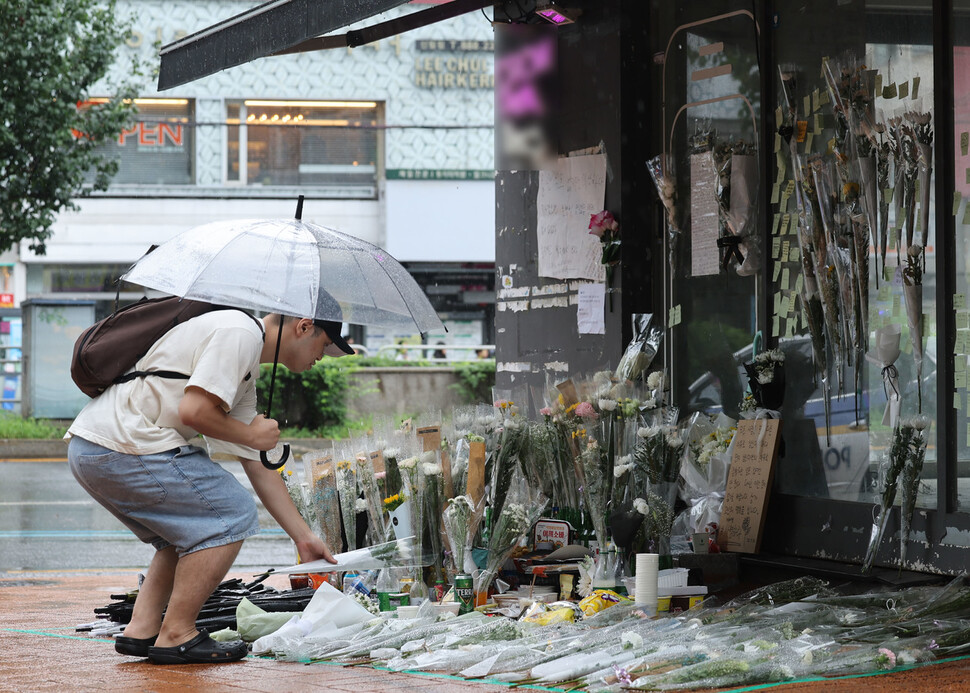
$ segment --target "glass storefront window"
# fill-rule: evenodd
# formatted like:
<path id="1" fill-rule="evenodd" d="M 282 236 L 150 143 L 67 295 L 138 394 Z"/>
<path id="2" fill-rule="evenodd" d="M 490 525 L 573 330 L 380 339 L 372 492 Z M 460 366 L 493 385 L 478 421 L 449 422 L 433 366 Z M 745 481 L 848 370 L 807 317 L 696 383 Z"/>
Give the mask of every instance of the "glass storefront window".
<path id="1" fill-rule="evenodd" d="M 663 155 L 655 166 L 675 191 L 665 250 L 664 302 L 671 331 L 667 356 L 684 414 L 701 411 L 739 417 L 748 382 L 742 367 L 757 350 L 778 346 L 786 356 L 785 398 L 781 411 L 784 444 L 775 471 L 775 490 L 786 494 L 871 503 L 878 502 L 895 422 L 924 417 L 931 426 L 917 507 L 937 507 L 937 321 L 936 288 L 939 257 L 935 209 L 934 67 L 932 3 L 924 0 L 898 7 L 863 1 L 826 0 L 782 4 L 766 26 L 757 26 L 751 12 L 727 1 L 676 7 L 658 3 L 663 75 Z M 970 198 L 970 158 L 961 164 L 958 150 L 958 193 Z M 767 65 L 759 51 L 760 35 L 768 30 L 775 60 Z M 967 295 L 966 264 L 958 259 L 958 295 Z M 956 307 L 957 315 L 970 343 L 970 309 Z M 963 131 L 970 131 L 970 103 L 958 99 L 957 120 L 965 108 Z M 898 337 L 898 354 L 876 347 Z M 955 75 L 962 78 L 964 56 L 956 50 Z M 954 84 L 955 94 L 968 94 L 968 85 Z M 772 95 L 772 103 L 760 103 L 763 92 Z M 970 457 L 964 436 L 962 460 Z"/>
<path id="2" fill-rule="evenodd" d="M 226 181 L 249 185 L 364 186 L 373 189 L 377 180 L 380 142 L 381 106 L 375 102 L 245 100 L 227 104 L 228 143 Z"/>
<path id="3" fill-rule="evenodd" d="M 119 166 L 118 172 L 112 180 L 112 184 L 173 185 L 188 185 L 194 183 L 194 170 L 195 130 L 189 124 L 193 119 L 193 102 L 186 99 L 134 99 L 137 110 L 137 120 L 133 127 L 122 132 L 117 141 L 103 146 L 108 157 L 117 159 Z M 101 102 L 105 99 L 92 99 L 90 103 Z"/>
<path id="4" fill-rule="evenodd" d="M 965 511 L 970 505 L 970 394 L 968 388 L 967 368 L 970 355 L 970 307 L 966 298 L 970 293 L 970 241 L 966 232 L 970 224 L 970 0 L 960 0 L 954 3 L 953 31 L 954 39 L 953 55 L 954 143 L 954 171 L 955 189 L 953 209 L 956 220 L 956 231 L 954 245 L 955 282 L 954 313 L 955 318 L 954 363 L 954 383 L 955 435 L 957 443 L 957 508 Z"/>

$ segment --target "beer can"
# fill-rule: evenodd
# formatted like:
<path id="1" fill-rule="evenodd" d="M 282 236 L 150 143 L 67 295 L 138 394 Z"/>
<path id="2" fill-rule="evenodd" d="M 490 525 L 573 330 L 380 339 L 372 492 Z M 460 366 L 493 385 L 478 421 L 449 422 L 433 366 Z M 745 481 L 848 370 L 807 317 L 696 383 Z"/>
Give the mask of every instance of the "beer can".
<path id="1" fill-rule="evenodd" d="M 455 576 L 454 585 L 455 600 L 459 603 L 459 614 L 463 614 L 468 613 L 474 609 L 474 593 L 472 576 L 467 574 L 460 574 Z"/>

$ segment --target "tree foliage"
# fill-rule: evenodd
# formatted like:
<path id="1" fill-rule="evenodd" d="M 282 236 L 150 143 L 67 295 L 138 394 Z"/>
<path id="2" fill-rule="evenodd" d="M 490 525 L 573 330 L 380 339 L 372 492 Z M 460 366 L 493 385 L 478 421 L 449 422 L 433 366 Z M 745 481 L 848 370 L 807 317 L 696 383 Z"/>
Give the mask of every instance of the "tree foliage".
<path id="1" fill-rule="evenodd" d="M 117 162 L 104 158 L 98 147 L 115 138 L 134 120 L 134 85 L 113 85 L 110 101 L 80 108 L 92 96 L 91 87 L 105 76 L 114 60 L 114 52 L 128 34 L 129 26 L 117 18 L 113 0 L 0 0 L 0 253 L 26 239 L 31 249 L 43 254 L 55 218 L 60 211 L 78 209 L 73 200 L 95 190 L 104 190 L 117 169 Z M 86 185 L 86 174 L 93 171 L 93 181 Z"/>

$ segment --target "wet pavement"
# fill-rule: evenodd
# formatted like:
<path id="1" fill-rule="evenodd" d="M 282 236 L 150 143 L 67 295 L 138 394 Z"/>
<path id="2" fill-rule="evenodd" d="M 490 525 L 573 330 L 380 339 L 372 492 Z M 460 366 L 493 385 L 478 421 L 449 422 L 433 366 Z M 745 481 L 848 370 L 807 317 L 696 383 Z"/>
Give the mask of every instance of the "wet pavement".
<path id="1" fill-rule="evenodd" d="M 304 664 L 251 656 L 239 663 L 211 665 L 157 665 L 115 653 L 111 639 L 75 630 L 96 620 L 94 609 L 112 603 L 111 596 L 136 588 L 139 573 L 151 558 L 152 550 L 129 535 L 119 522 L 87 497 L 71 476 L 65 460 L 0 462 L 0 691 L 167 691 L 198 690 L 215 693 L 245 691 L 328 691 L 361 693 L 390 691 L 491 693 L 510 689 L 505 683 L 467 680 L 425 673 L 396 673 L 365 666 L 345 666 L 324 663 Z M 958 658 L 928 666 L 865 677 L 784 683 L 774 686 L 785 691 L 845 691 L 863 687 L 867 691 L 908 691 L 916 693 L 944 693 L 970 691 L 970 658 Z M 263 534 L 247 540 L 229 575 L 248 581 L 266 569 L 293 563 L 293 546 L 262 508 L 259 513 Z M 286 589 L 284 576 L 272 576 L 267 584 Z M 226 464 L 248 488 L 243 471 Z M 520 686 L 525 690 L 560 690 L 533 686 Z M 762 690 L 773 686 L 763 685 L 739 690 Z"/>

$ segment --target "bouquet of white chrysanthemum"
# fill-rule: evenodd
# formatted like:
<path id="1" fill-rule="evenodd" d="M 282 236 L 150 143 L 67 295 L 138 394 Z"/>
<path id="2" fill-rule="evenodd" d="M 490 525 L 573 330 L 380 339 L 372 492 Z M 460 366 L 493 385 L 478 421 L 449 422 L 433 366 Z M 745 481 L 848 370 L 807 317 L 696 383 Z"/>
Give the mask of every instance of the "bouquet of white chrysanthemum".
<path id="1" fill-rule="evenodd" d="M 280 470 L 288 492 L 292 501 L 303 519 L 311 528 L 316 526 L 317 522 L 317 515 L 315 506 L 311 501 L 308 485 L 303 482 L 298 475 L 294 475 L 292 470 L 284 467 Z"/>
<path id="2" fill-rule="evenodd" d="M 293 566 L 275 571 L 282 574 L 298 572 L 334 572 L 376 570 L 389 567 L 395 568 L 420 566 L 422 562 L 420 552 L 416 551 L 413 537 L 407 537 L 403 539 L 387 542 L 334 555 L 335 564 L 323 559 Z"/>
<path id="3" fill-rule="evenodd" d="M 471 543 L 482 517 L 484 510 L 484 498 L 476 504 L 470 496 L 462 494 L 451 499 L 442 514 L 442 524 L 448 540 L 452 559 L 456 573 L 473 573 L 475 569 L 474 563 L 469 563 Z"/>
<path id="4" fill-rule="evenodd" d="M 547 499 L 541 492 L 532 492 L 521 472 L 517 472 L 510 486 L 506 500 L 500 513 L 493 516 L 488 539 L 486 567 L 475 576 L 474 587 L 477 594 L 485 593 L 500 570 L 522 540 L 527 537 L 532 527 L 545 510 Z"/>

